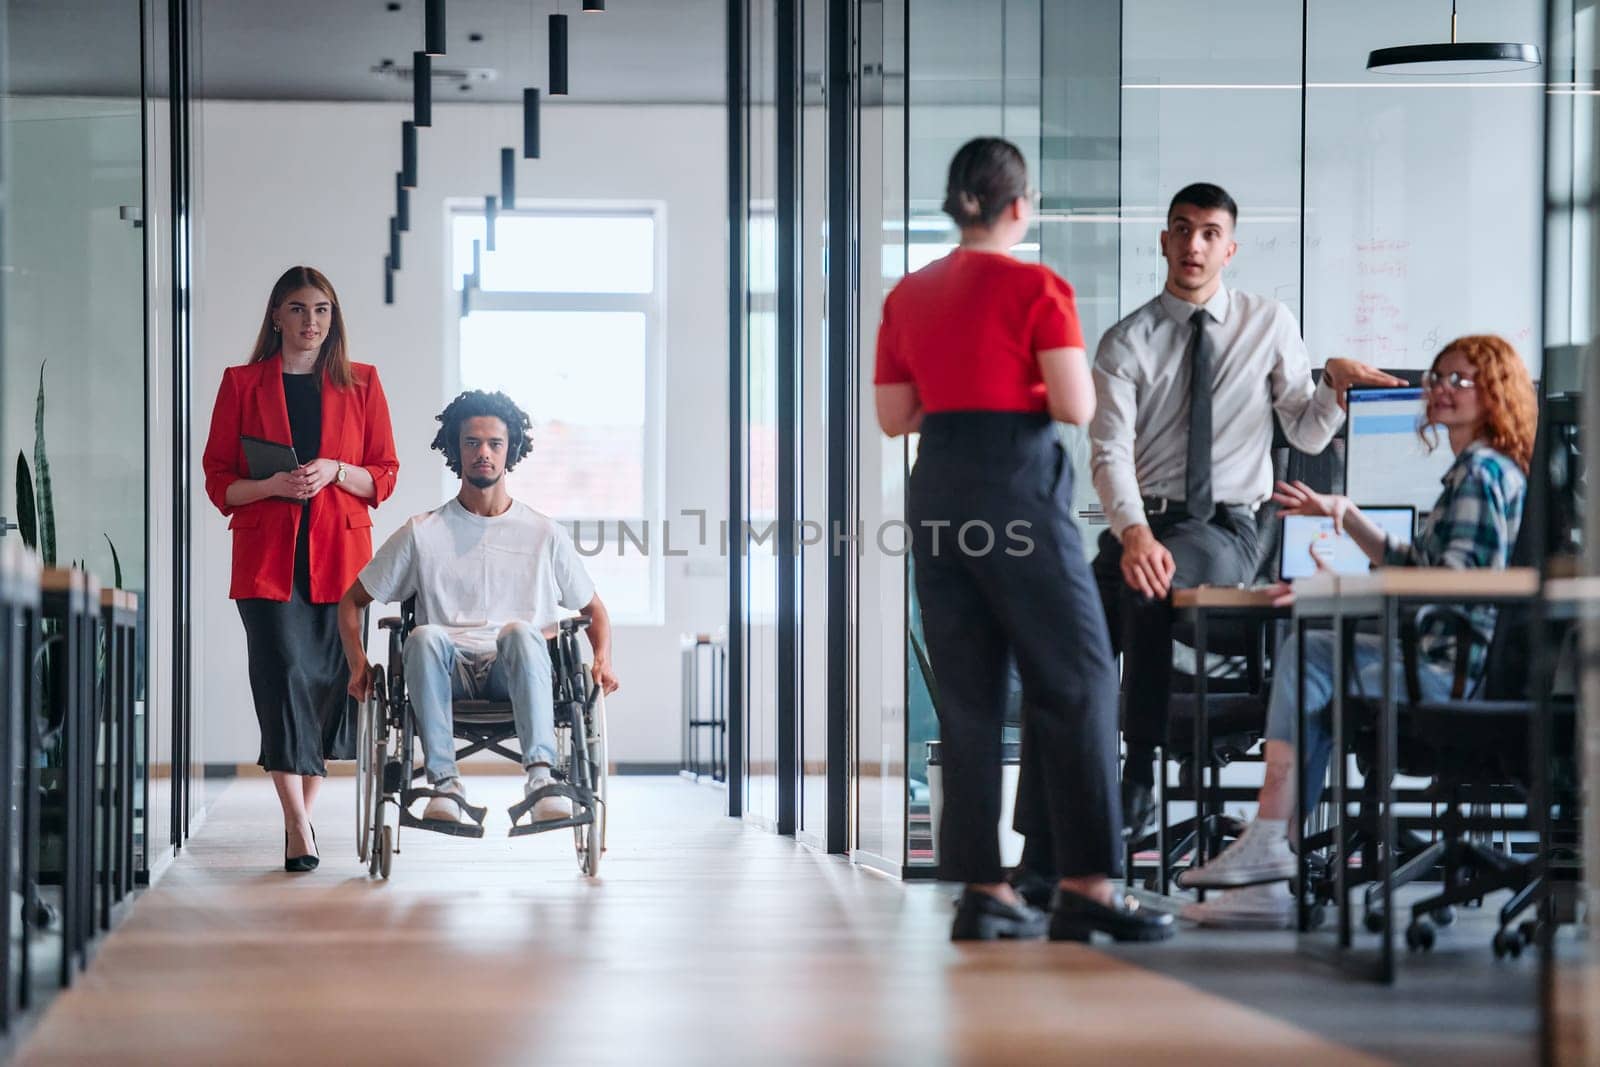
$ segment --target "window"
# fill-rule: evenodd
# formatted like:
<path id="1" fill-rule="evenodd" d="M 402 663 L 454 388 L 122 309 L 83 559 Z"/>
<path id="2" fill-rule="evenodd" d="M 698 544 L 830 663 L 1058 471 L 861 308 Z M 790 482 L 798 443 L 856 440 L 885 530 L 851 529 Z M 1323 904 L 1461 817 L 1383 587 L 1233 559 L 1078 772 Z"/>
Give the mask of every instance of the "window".
<path id="1" fill-rule="evenodd" d="M 506 479 L 513 496 L 562 523 L 575 537 L 587 567 L 616 622 L 647 626 L 663 622 L 661 549 L 661 456 L 658 393 L 661 314 L 659 220 L 654 209 L 547 209 L 498 216 L 495 253 L 480 252 L 480 279 L 459 322 L 459 387 L 503 391 L 528 412 L 533 426 L 533 450 Z M 473 268 L 473 242 L 486 236 L 483 212 L 461 211 L 452 216 L 453 283 L 457 291 Z"/>

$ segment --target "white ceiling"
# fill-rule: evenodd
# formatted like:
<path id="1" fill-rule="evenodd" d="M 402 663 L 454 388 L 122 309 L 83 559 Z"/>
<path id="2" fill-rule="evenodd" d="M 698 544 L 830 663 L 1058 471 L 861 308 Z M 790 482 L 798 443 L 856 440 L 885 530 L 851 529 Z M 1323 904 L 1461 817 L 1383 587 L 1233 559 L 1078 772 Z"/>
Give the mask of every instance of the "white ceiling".
<path id="1" fill-rule="evenodd" d="M 394 12 L 387 0 L 196 0 L 200 20 L 198 94 L 207 98 L 400 101 L 411 98 L 411 79 L 372 73 L 386 60 L 406 68 L 423 40 L 423 0 L 397 0 Z M 725 92 L 725 0 L 609 0 L 604 14 L 582 14 L 580 0 L 560 0 L 560 10 L 568 15 L 571 102 L 721 103 Z M 7 5 L 8 77 L 12 91 L 23 94 L 121 96 L 138 93 L 138 5 L 122 0 L 13 0 Z M 449 77 L 436 78 L 436 101 L 519 100 L 524 85 L 547 86 L 547 19 L 557 0 L 452 0 L 447 7 L 448 52 L 434 66 L 494 72 L 462 92 Z"/>

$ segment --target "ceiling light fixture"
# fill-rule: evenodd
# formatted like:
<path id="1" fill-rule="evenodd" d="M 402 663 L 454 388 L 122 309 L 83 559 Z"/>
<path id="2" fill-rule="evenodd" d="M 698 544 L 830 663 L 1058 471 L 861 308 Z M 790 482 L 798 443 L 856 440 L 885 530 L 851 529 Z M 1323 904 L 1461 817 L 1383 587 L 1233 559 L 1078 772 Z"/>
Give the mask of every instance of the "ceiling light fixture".
<path id="1" fill-rule="evenodd" d="M 605 0 L 583 0 L 582 5 L 582 11 L 589 13 L 603 13 L 605 10 Z"/>
<path id="2" fill-rule="evenodd" d="M 398 229 L 402 232 L 409 232 L 410 228 L 409 207 L 409 191 L 403 184 L 403 175 L 397 171 L 395 175 L 396 199 L 396 216 L 398 224 Z"/>
<path id="3" fill-rule="evenodd" d="M 402 185 L 407 188 L 416 188 L 418 184 L 417 169 L 418 164 L 416 126 L 412 121 L 407 120 L 402 123 Z"/>
<path id="4" fill-rule="evenodd" d="M 549 16 L 549 92 L 551 96 L 568 95 L 568 35 L 567 15 L 555 13 Z"/>
<path id="5" fill-rule="evenodd" d="M 1458 42 L 1456 2 L 1452 0 L 1450 41 L 1446 43 L 1408 45 L 1376 49 L 1370 52 L 1366 66 L 1369 71 L 1395 75 L 1465 75 L 1488 74 L 1536 67 L 1542 62 L 1539 48 L 1534 44 L 1514 42 Z"/>
<path id="6" fill-rule="evenodd" d="M 425 0 L 425 39 L 424 52 L 430 56 L 442 56 L 446 54 L 446 13 L 445 0 Z"/>
<path id="7" fill-rule="evenodd" d="M 386 255 L 384 259 L 384 304 L 389 305 L 394 304 L 394 283 L 391 259 Z"/>
<path id="8" fill-rule="evenodd" d="M 540 155 L 540 90 L 536 88 L 525 88 L 523 94 L 523 158 L 528 159 L 538 159 Z"/>
<path id="9" fill-rule="evenodd" d="M 400 234 L 395 216 L 390 216 L 388 221 L 389 227 L 389 260 L 393 269 L 398 270 L 401 266 L 401 251 Z"/>
<path id="10" fill-rule="evenodd" d="M 413 71 L 414 125 L 418 127 L 431 127 L 431 115 L 432 61 L 426 52 L 416 52 L 413 56 Z"/>
<path id="11" fill-rule="evenodd" d="M 515 191 L 515 150 L 510 147 L 501 147 L 500 154 L 501 188 L 500 201 L 501 209 L 509 211 L 515 209 L 516 196 Z"/>
<path id="12" fill-rule="evenodd" d="M 484 249 L 490 252 L 496 251 L 496 230 L 497 208 L 496 197 L 488 194 L 485 198 L 485 217 L 486 231 Z"/>

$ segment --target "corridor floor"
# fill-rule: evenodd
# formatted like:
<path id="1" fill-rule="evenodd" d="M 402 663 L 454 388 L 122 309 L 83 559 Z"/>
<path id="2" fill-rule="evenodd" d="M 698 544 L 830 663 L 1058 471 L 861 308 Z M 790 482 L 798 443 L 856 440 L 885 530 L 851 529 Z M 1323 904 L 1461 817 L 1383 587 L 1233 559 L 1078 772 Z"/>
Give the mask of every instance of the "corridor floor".
<path id="1" fill-rule="evenodd" d="M 1353 1050 L 1197 987 L 1201 974 L 1172 977 L 1135 964 L 1138 954 L 1041 943 L 954 946 L 946 941 L 950 890 L 931 884 L 903 884 L 720 816 L 721 793 L 674 779 L 614 778 L 610 848 L 597 881 L 579 875 L 568 834 L 508 840 L 504 811 L 520 784 L 514 777 L 468 778 L 473 800 L 491 806 L 490 834 L 478 842 L 407 831 L 388 883 L 368 879 L 352 850 L 353 778 L 331 778 L 317 809 L 323 865 L 308 876 L 282 874 L 276 805 L 265 780 L 237 779 L 222 791 L 193 842 L 106 942 L 77 985 L 54 1004 L 19 1054 L 22 1063 L 301 1064 L 937 1064 L 1144 1063 L 1313 1064 L 1363 1062 Z M 1321 995 L 1337 996 L 1343 985 L 1328 978 Z"/>

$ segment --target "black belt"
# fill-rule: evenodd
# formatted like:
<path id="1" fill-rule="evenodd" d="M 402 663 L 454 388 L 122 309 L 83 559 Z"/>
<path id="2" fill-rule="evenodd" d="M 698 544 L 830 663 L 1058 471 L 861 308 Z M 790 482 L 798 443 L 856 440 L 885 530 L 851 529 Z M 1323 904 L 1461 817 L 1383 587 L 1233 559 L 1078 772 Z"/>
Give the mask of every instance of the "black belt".
<path id="1" fill-rule="evenodd" d="M 1188 516 L 1186 501 L 1161 497 L 1146 496 L 1142 498 L 1146 516 L 1161 516 L 1169 514 Z M 1215 506 L 1236 510 L 1243 510 L 1254 514 L 1256 507 L 1250 504 L 1236 503 L 1220 503 Z"/>

